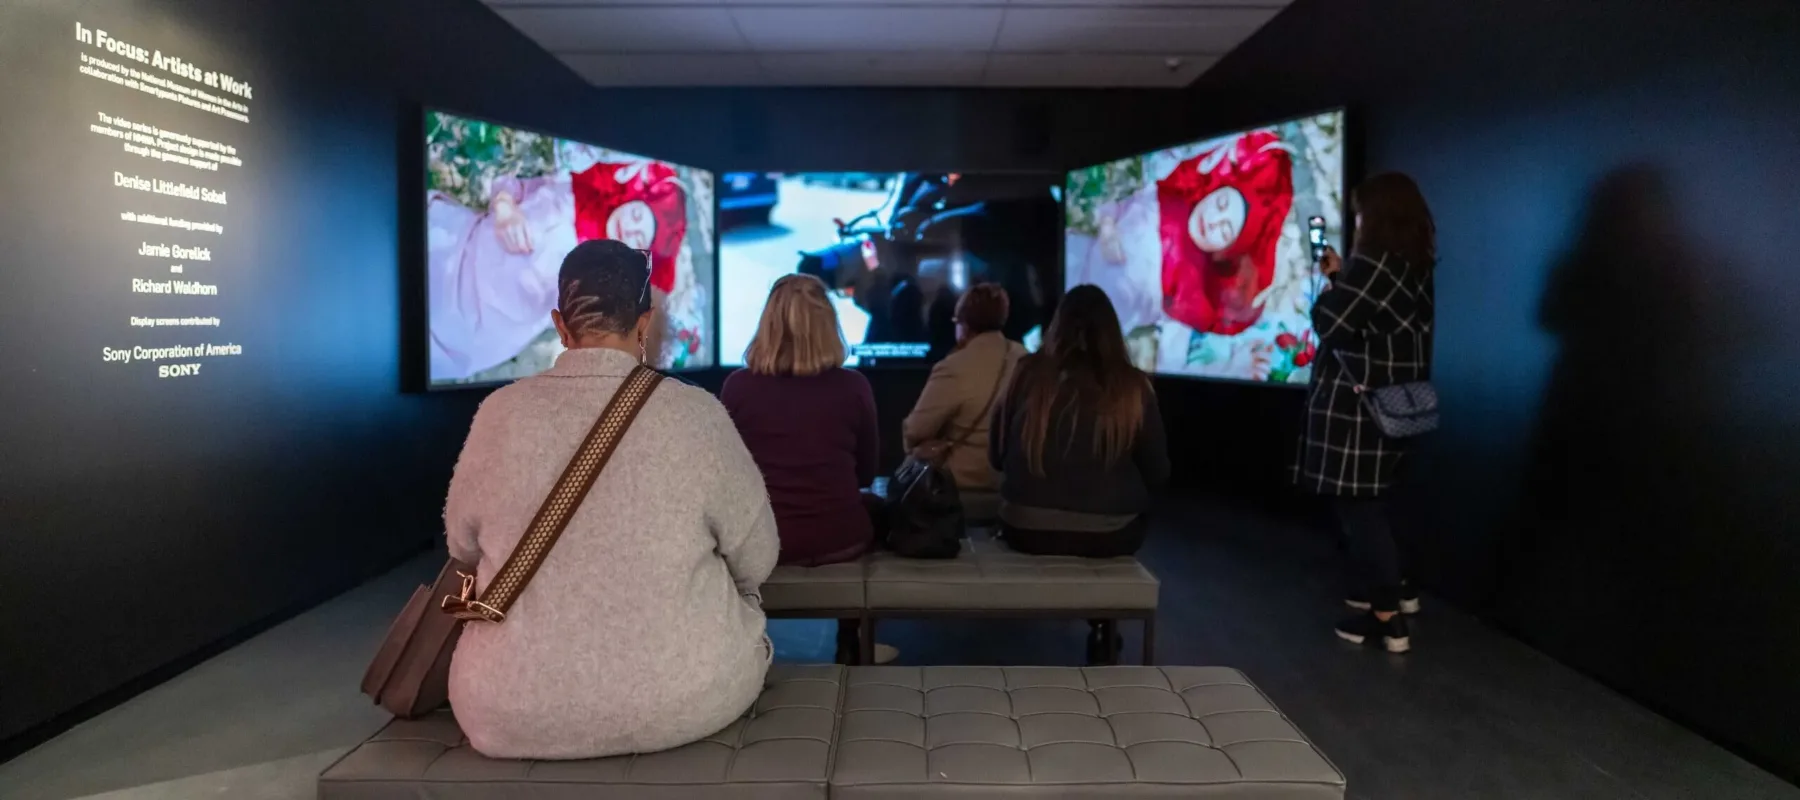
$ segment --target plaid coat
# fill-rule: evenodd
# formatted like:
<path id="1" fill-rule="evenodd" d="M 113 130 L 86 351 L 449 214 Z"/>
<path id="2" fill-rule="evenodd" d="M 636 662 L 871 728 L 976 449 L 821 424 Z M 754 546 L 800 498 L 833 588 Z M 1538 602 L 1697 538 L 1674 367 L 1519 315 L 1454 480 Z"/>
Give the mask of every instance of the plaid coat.
<path id="1" fill-rule="evenodd" d="M 1406 441 L 1386 438 L 1354 389 L 1358 385 L 1377 387 L 1429 379 L 1434 314 L 1431 270 L 1412 268 L 1396 255 L 1352 254 L 1331 288 L 1320 294 L 1311 316 L 1320 343 L 1295 470 L 1296 485 L 1320 495 L 1375 497 L 1387 490 L 1406 451 Z"/>

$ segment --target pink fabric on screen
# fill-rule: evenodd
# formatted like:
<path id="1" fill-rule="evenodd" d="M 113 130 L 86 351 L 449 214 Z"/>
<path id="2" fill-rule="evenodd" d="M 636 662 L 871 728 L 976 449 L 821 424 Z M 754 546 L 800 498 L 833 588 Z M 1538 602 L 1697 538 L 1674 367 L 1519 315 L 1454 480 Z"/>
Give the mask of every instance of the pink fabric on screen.
<path id="1" fill-rule="evenodd" d="M 1112 301 L 1125 331 L 1158 324 L 1163 317 L 1161 286 L 1162 253 L 1158 227 L 1159 214 L 1154 193 L 1146 188 L 1113 202 L 1104 204 L 1097 210 L 1102 220 L 1102 235 L 1090 238 L 1072 234 L 1069 238 L 1071 260 L 1080 263 L 1069 285 L 1090 284 L 1100 287 Z"/>
<path id="2" fill-rule="evenodd" d="M 509 254 L 500 243 L 491 213 L 470 209 L 440 193 L 428 193 L 428 278 L 431 376 L 435 379 L 461 379 L 506 362 L 549 327 L 549 313 L 556 303 L 556 278 L 563 258 L 576 244 L 573 194 L 566 179 L 536 178 L 527 180 L 505 179 L 495 182 L 495 192 L 512 192 L 526 221 L 534 249 L 528 254 Z"/>

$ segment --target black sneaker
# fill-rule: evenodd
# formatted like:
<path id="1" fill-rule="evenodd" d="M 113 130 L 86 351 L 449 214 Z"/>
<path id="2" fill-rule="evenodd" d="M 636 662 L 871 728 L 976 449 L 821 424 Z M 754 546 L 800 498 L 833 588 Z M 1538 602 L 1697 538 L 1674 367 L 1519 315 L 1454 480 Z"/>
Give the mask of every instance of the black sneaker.
<path id="1" fill-rule="evenodd" d="M 1352 643 L 1382 646 L 1390 653 L 1404 653 L 1411 649 L 1408 625 L 1403 614 L 1395 614 L 1385 622 L 1376 617 L 1372 611 L 1347 617 L 1335 627 L 1337 636 Z"/>
<path id="2" fill-rule="evenodd" d="M 1421 605 L 1418 591 L 1408 583 L 1403 582 L 1401 588 L 1399 606 L 1398 610 L 1402 613 L 1410 615 L 1420 613 Z M 1369 611 L 1372 607 L 1370 601 L 1359 593 L 1351 592 L 1344 600 L 1346 606 L 1357 611 Z"/>

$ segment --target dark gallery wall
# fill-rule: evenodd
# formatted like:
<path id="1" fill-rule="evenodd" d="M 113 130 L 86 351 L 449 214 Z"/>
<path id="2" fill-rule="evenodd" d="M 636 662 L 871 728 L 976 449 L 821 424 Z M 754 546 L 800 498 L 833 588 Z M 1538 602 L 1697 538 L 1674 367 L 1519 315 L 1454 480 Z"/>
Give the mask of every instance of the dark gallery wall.
<path id="1" fill-rule="evenodd" d="M 15 612 L 0 630 L 0 741 L 22 733 L 258 622 L 300 609 L 392 565 L 435 528 L 445 477 L 476 398 L 402 396 L 399 390 L 397 135 L 404 117 L 393 82 L 413 61 L 432 65 L 406 77 L 408 90 L 549 125 L 579 122 L 558 100 L 586 91 L 582 83 L 471 3 L 246 3 L 235 0 L 31 1 L 0 8 L 0 99 L 7 156 L 0 160 L 0 340 L 9 356 L 0 426 L 0 521 L 8 553 L 0 562 L 0 598 Z M 76 74 L 82 53 L 126 63 L 126 58 L 76 41 L 77 24 L 251 83 L 250 123 L 228 121 Z M 236 145 L 245 166 L 213 175 L 131 156 L 87 130 L 98 111 Z M 221 288 L 217 298 L 150 298 L 129 294 L 127 279 L 152 276 L 133 253 L 140 241 L 212 246 L 214 260 L 187 273 Z M 151 364 L 102 363 L 102 347 L 176 344 L 190 339 L 242 345 L 243 355 L 206 360 L 198 376 L 161 379 Z M 128 196 L 111 186 L 114 171 L 230 188 L 222 210 L 171 198 Z M 120 208 L 224 220 L 220 237 L 121 223 Z M 219 316 L 216 333 L 130 329 L 127 315 L 196 312 Z"/>
<path id="2" fill-rule="evenodd" d="M 403 315 L 417 257 L 417 106 L 430 104 L 718 170 L 919 168 L 1050 170 L 1117 152 L 1117 136 L 1143 136 L 1172 111 L 1167 94 L 1120 92 L 594 90 L 474 0 L 243 2 L 239 0 L 12 0 L 0 6 L 0 129 L 9 151 L 0 164 L 0 341 L 8 356 L 0 414 L 0 605 L 12 610 L 0 636 L 0 752 L 16 749 L 144 686 L 206 650 L 319 601 L 387 568 L 439 534 L 443 488 L 480 393 L 407 394 L 402 389 L 416 317 Z M 78 25 L 248 81 L 254 88 L 249 124 L 226 120 L 78 74 L 83 53 L 121 63 L 125 57 L 78 41 Z M 235 144 L 245 166 L 211 175 L 124 154 L 118 142 L 90 132 L 99 112 Z M 217 297 L 145 297 L 128 292 L 128 278 L 153 277 L 136 251 L 140 243 L 211 244 L 215 259 L 187 273 L 221 287 Z M 103 347 L 180 344 L 191 339 L 240 345 L 243 354 L 205 360 L 200 375 L 160 379 L 154 364 L 102 362 Z M 113 171 L 230 189 L 226 208 L 114 188 Z M 221 236 L 125 224 L 118 215 L 129 210 L 223 221 Z M 128 315 L 197 313 L 219 316 L 220 326 L 194 333 L 128 327 Z M 914 371 L 875 378 L 894 428 L 924 378 Z"/>
<path id="3" fill-rule="evenodd" d="M 1441 257 L 1435 374 L 1445 406 L 1444 428 L 1423 454 L 1401 506 L 1424 581 L 1544 650 L 1792 778 L 1800 775 L 1800 740 L 1793 736 L 1792 711 L 1800 706 L 1800 469 L 1800 377 L 1784 317 L 1800 306 L 1793 228 L 1800 192 L 1800 11 L 1793 3 L 1603 0 L 1581 3 L 1300 0 L 1190 88 L 1182 136 L 1348 103 L 1362 134 L 1363 172 L 1400 169 L 1418 178 L 1438 217 Z"/>

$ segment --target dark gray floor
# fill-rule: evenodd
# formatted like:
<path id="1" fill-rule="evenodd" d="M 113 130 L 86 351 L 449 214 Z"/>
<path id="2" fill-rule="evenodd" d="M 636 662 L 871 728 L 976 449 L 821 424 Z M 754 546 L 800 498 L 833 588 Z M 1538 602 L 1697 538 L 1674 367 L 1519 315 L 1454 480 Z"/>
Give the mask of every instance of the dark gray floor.
<path id="1" fill-rule="evenodd" d="M 1230 665 L 1246 671 L 1349 776 L 1351 796 L 1363 800 L 1749 798 L 1800 800 L 1800 791 L 1430 597 L 1414 628 L 1415 652 L 1395 657 L 1342 644 L 1329 633 L 1339 609 L 1335 595 L 1335 549 L 1324 534 L 1256 512 L 1191 507 L 1163 512 L 1143 559 L 1164 579 L 1158 645 L 1160 663 Z M 339 753 L 377 728 L 383 718 L 355 692 L 366 659 L 413 585 L 432 574 L 437 564 L 426 557 L 269 632 L 11 762 L 0 764 L 0 796 L 12 800 L 180 800 L 203 797 L 297 800 L 314 796 L 313 776 Z M 932 622 L 886 624 L 880 638 L 901 648 L 901 664 L 1078 664 L 1086 627 L 1079 623 Z M 811 662 L 829 658 L 831 623 L 794 621 L 773 624 L 778 657 Z M 1128 629 L 1127 654 L 1134 652 L 1136 632 Z"/>
<path id="2" fill-rule="evenodd" d="M 1369 800 L 1535 799 L 1624 800 L 1774 798 L 1800 800 L 1800 790 L 1470 617 L 1427 597 L 1425 612 L 1413 621 L 1414 652 L 1397 657 L 1341 643 L 1330 631 L 1341 614 L 1336 546 L 1330 535 L 1303 521 L 1273 519 L 1266 513 L 1209 506 L 1163 509 L 1141 559 L 1163 579 L 1156 659 L 1163 664 L 1227 665 L 1244 670 L 1348 774 L 1351 797 Z M 1085 624 L 928 621 L 885 623 L 879 639 L 902 648 L 899 664 L 1079 664 Z M 825 657 L 825 627 L 779 628 L 778 653 L 804 659 Z M 1126 659 L 1136 654 L 1137 632 L 1127 623 Z"/>

